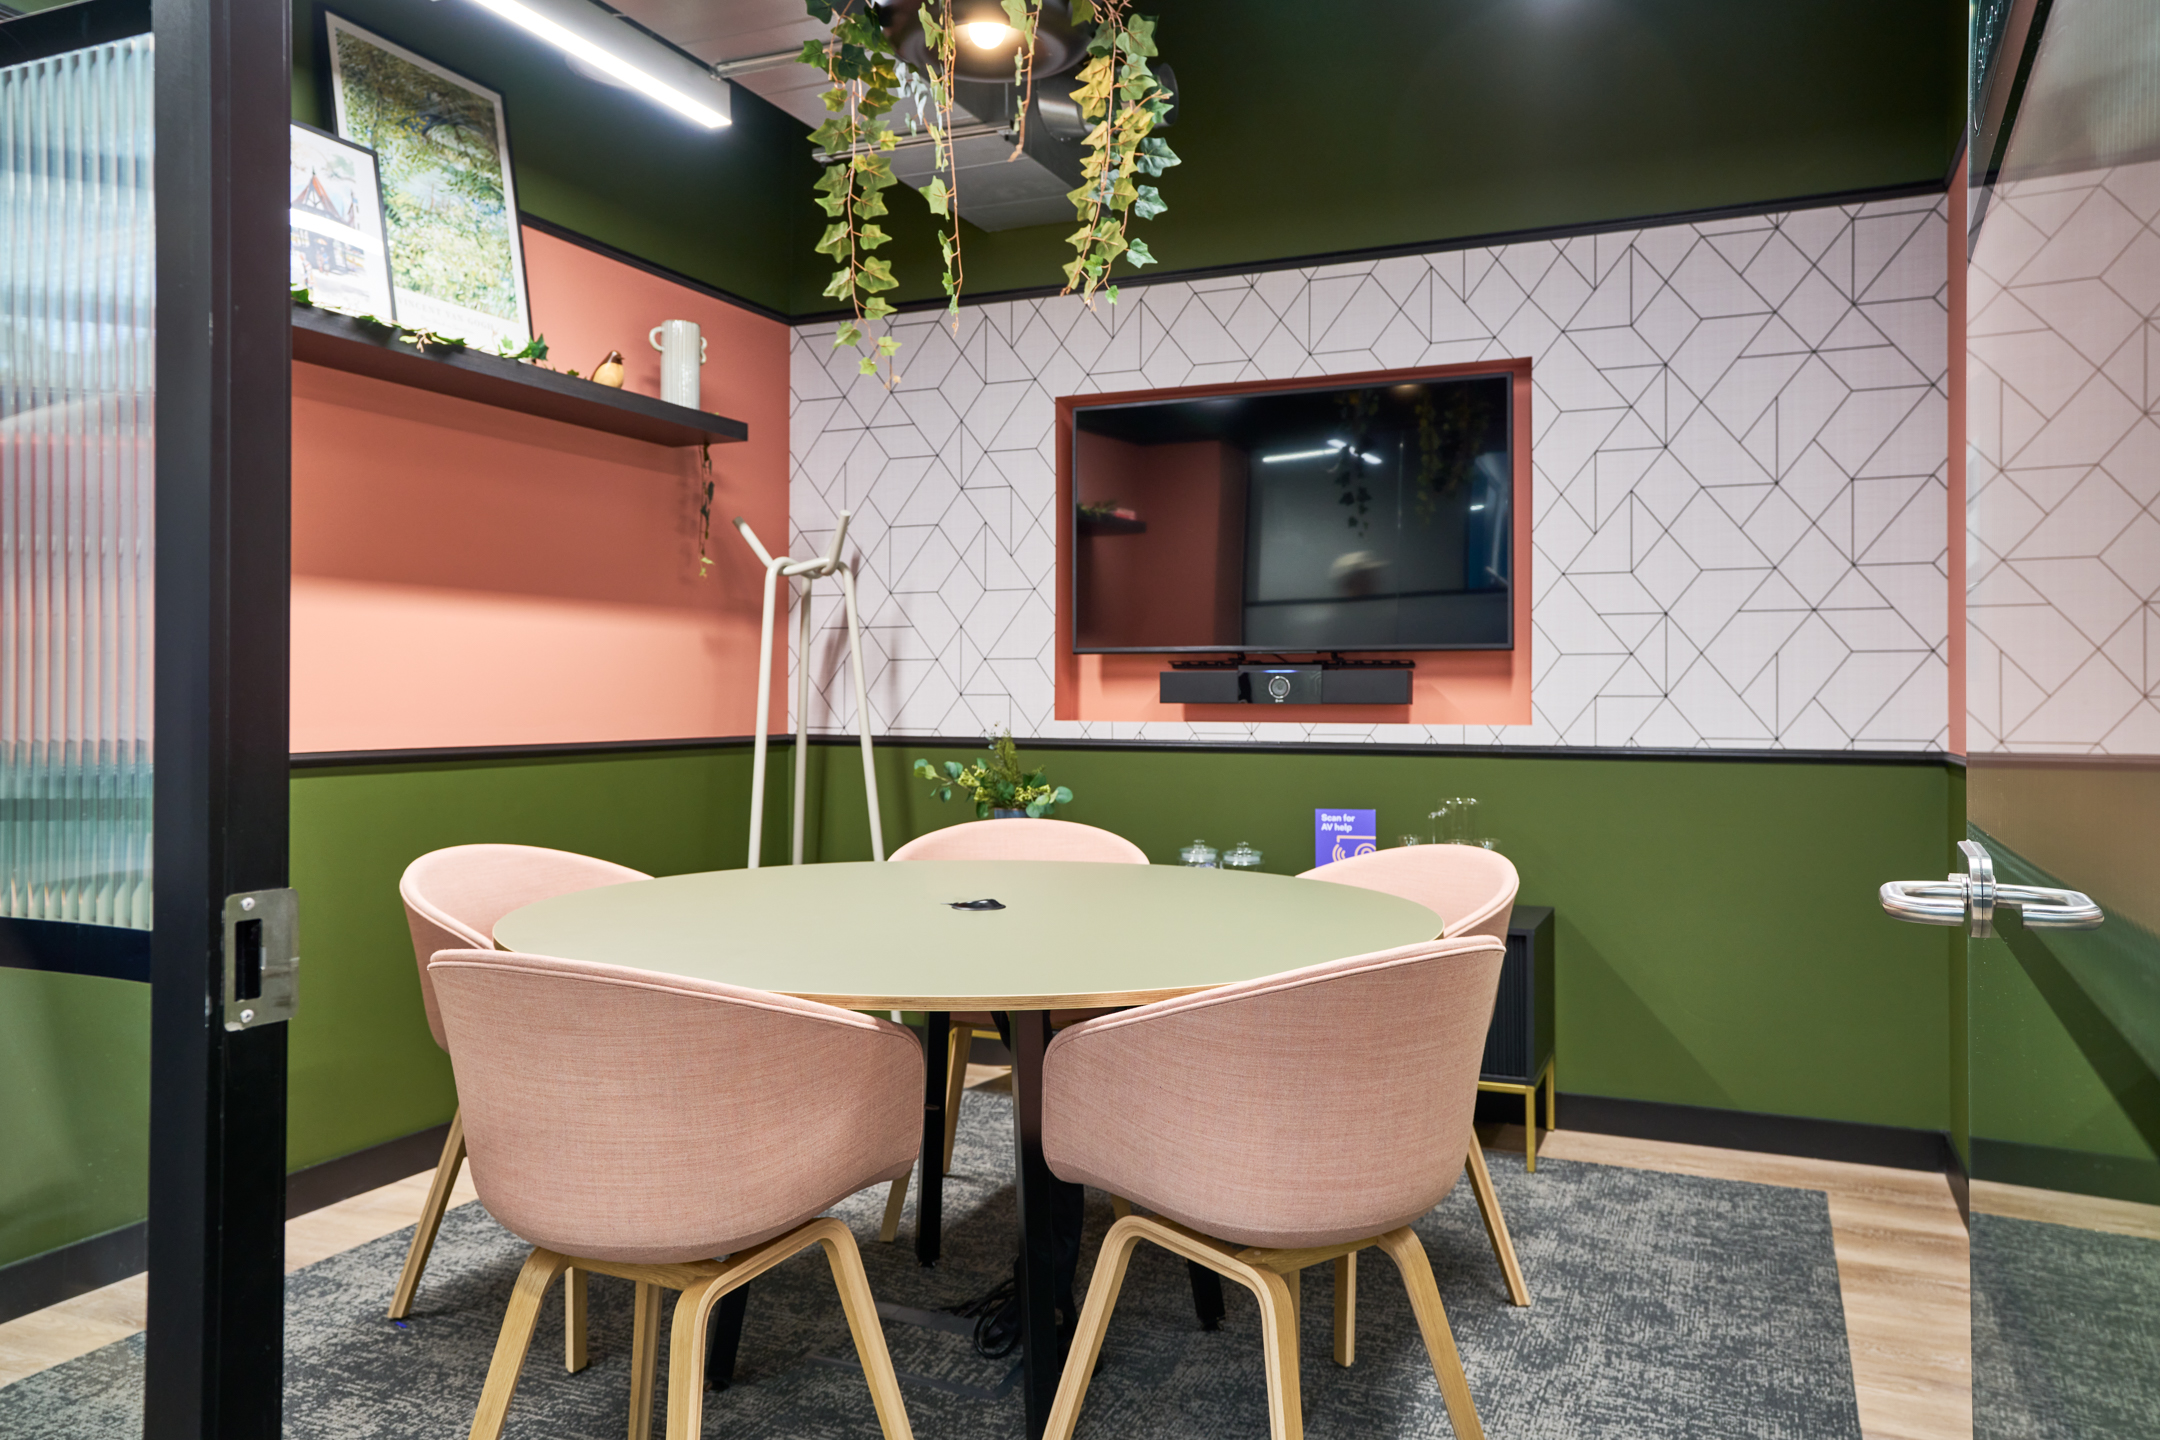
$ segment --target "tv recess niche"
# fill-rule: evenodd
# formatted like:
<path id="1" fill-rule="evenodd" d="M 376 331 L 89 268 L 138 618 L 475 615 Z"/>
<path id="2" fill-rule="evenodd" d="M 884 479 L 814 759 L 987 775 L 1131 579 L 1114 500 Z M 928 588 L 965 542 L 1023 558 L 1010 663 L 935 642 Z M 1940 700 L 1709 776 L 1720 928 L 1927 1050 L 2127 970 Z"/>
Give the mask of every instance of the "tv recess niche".
<path id="1" fill-rule="evenodd" d="M 1515 369 L 1496 367 L 1330 379 L 1293 384 L 1071 402 L 1071 633 L 1074 653 L 1189 655 L 1159 677 L 1164 703 L 1409 703 L 1411 663 L 1402 652 L 1510 650 L 1514 644 Z"/>

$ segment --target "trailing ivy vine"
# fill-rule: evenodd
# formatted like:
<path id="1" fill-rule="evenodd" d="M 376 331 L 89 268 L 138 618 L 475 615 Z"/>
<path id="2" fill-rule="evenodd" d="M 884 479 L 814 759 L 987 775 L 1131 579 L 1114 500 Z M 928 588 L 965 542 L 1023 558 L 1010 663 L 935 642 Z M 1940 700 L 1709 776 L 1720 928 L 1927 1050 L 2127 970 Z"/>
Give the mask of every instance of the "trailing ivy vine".
<path id="1" fill-rule="evenodd" d="M 1117 287 L 1106 283 L 1118 258 L 1137 268 L 1155 262 L 1145 241 L 1126 234 L 1131 218 L 1150 219 L 1167 209 L 1156 187 L 1140 183 L 1140 176 L 1157 178 L 1180 159 L 1153 130 L 1168 116 L 1173 100 L 1147 64 L 1158 52 L 1154 41 L 1155 19 L 1129 12 L 1129 0 L 1072 0 L 1071 13 L 1074 24 L 1095 23 L 1074 96 L 1092 129 L 1084 141 L 1083 184 L 1068 193 L 1082 225 L 1067 238 L 1078 253 L 1065 267 L 1065 294 L 1077 290 L 1089 303 L 1099 288 L 1115 304 Z"/>
<path id="2" fill-rule="evenodd" d="M 866 4 L 843 13 L 829 0 L 805 0 L 808 13 L 832 26 L 829 41 L 806 41 L 800 59 L 825 69 L 830 84 L 822 97 L 830 117 L 810 137 L 833 159 L 816 185 L 820 205 L 830 222 L 815 248 L 838 264 L 822 294 L 848 303 L 853 317 L 840 325 L 834 345 L 862 348 L 866 323 L 895 313 L 884 293 L 897 286 L 889 260 L 873 253 L 891 240 L 878 220 L 889 213 L 883 192 L 895 182 L 888 155 L 898 139 L 884 120 L 893 106 L 899 82 L 893 48 Z M 877 374 L 881 358 L 887 362 L 888 384 L 892 383 L 890 362 L 900 343 L 887 333 L 859 357 L 861 374 Z"/>
<path id="3" fill-rule="evenodd" d="M 944 294 L 955 329 L 964 281 L 952 132 L 959 27 L 938 0 L 925 0 L 916 13 L 929 63 L 925 74 L 905 67 L 866 0 L 805 0 L 807 14 L 829 26 L 828 38 L 805 42 L 799 59 L 825 71 L 827 119 L 811 136 L 829 162 L 814 190 L 829 222 L 815 249 L 837 262 L 823 295 L 846 302 L 852 314 L 837 327 L 835 345 L 855 348 L 861 374 L 882 374 L 888 389 L 900 380 L 895 360 L 902 344 L 888 329 L 871 340 L 869 326 L 897 313 L 885 294 L 898 285 L 889 260 L 874 253 L 892 238 L 878 221 L 890 213 L 883 192 L 896 183 L 889 156 L 900 138 L 886 121 L 901 97 L 913 98 L 915 118 L 935 149 L 931 180 L 922 193 L 940 228 Z M 1132 218 L 1151 219 L 1166 208 L 1157 189 L 1139 177 L 1156 178 L 1180 160 L 1154 131 L 1171 110 L 1171 95 L 1150 69 L 1156 20 L 1130 12 L 1130 0 L 1070 0 L 1072 23 L 1094 26 L 1075 97 L 1094 128 L 1083 142 L 1083 184 L 1069 193 L 1082 227 L 1068 239 L 1079 254 L 1064 269 L 1066 294 L 1078 290 L 1090 304 L 1099 289 L 1115 304 L 1118 289 L 1107 281 L 1118 258 L 1135 267 L 1155 262 L 1146 242 L 1126 234 Z M 1019 111 L 1011 159 L 1023 153 L 1042 0 L 1000 0 L 1000 7 L 1018 36 L 1013 77 Z"/>

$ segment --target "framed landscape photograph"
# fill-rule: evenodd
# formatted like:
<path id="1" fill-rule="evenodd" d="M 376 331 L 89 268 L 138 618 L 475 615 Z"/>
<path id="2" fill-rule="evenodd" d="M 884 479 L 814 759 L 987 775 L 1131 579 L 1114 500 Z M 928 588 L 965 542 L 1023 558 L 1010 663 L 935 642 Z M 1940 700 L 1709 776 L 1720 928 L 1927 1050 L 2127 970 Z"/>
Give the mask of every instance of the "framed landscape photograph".
<path id="1" fill-rule="evenodd" d="M 531 339 L 530 315 L 501 95 L 333 14 L 325 14 L 333 105 L 339 135 L 376 153 L 398 325 L 463 340 L 476 348 L 521 347 Z"/>
<path id="2" fill-rule="evenodd" d="M 307 290 L 313 306 L 353 315 L 371 315 L 389 322 L 396 318 L 382 199 L 374 152 L 297 121 L 291 124 L 289 184 L 290 285 Z"/>

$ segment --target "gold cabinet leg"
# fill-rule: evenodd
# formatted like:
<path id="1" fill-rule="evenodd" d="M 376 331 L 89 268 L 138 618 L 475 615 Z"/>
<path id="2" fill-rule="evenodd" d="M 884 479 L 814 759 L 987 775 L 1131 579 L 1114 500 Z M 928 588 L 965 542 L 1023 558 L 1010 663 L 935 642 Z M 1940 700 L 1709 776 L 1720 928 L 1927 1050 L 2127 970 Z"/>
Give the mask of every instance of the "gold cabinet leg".
<path id="1" fill-rule="evenodd" d="M 565 1367 L 569 1373 L 579 1373 L 589 1364 L 588 1348 L 587 1272 L 573 1267 L 564 1271 Z"/>
<path id="2" fill-rule="evenodd" d="M 1476 1200 L 1491 1244 L 1501 1267 L 1512 1304 L 1527 1308 L 1531 1301 L 1480 1144 L 1473 1133 L 1465 1162 Z"/>
<path id="3" fill-rule="evenodd" d="M 912 1433 L 873 1297 L 854 1237 L 845 1226 L 829 1217 L 813 1224 L 815 1237 L 827 1256 L 885 1440 L 912 1440 Z"/>
<path id="4" fill-rule="evenodd" d="M 1334 1361 L 1339 1366 L 1347 1368 L 1354 1364 L 1355 1343 L 1357 1255 L 1354 1251 L 1338 1257 L 1334 1262 Z"/>
<path id="5" fill-rule="evenodd" d="M 947 1064 L 948 1068 L 945 1110 L 945 1135 L 941 1174 L 951 1174 L 956 1139 L 958 1114 L 964 1092 L 967 1062 L 974 1032 L 971 1027 L 953 1024 L 949 1032 Z"/>
<path id="6" fill-rule="evenodd" d="M 460 1111 L 454 1111 L 436 1172 L 417 1224 L 388 1313 L 389 1319 L 400 1320 L 409 1317 L 417 1286 L 428 1260 L 446 1210 L 449 1197 L 466 1154 Z"/>
<path id="7" fill-rule="evenodd" d="M 1403 1227 L 1378 1238 L 1378 1242 L 1402 1274 L 1457 1440 L 1483 1440 L 1483 1433 L 1430 1264 L 1421 1242 L 1410 1228 Z"/>
<path id="8" fill-rule="evenodd" d="M 1089 1282 L 1087 1293 L 1045 1431 L 1044 1440 L 1071 1440 L 1079 1409 L 1093 1373 L 1110 1314 L 1116 1302 L 1133 1251 L 1142 1235 L 1141 1227 L 1121 1216 L 1104 1240 Z"/>
<path id="9" fill-rule="evenodd" d="M 880 1225 L 879 1240 L 883 1243 L 892 1243 L 896 1239 L 912 1172 L 893 1181 L 890 1187 L 885 1211 Z"/>
<path id="10" fill-rule="evenodd" d="M 628 1425 L 629 1440 L 650 1440 L 655 1394 L 661 1298 L 661 1286 L 641 1280 L 636 1282 L 631 1363 L 631 1388 Z"/>
<path id="11" fill-rule="evenodd" d="M 524 1263 L 510 1299 L 470 1434 L 471 1440 L 499 1440 L 509 1406 L 536 1327 L 541 1304 L 556 1275 L 568 1263 L 562 1255 L 536 1248 Z"/>

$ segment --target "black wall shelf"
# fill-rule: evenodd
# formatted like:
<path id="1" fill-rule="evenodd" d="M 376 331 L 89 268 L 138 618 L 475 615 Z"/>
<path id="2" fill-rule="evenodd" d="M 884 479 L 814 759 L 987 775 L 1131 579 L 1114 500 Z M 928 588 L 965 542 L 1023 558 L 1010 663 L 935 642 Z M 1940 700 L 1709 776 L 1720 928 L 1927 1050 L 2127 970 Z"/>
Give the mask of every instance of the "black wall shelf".
<path id="1" fill-rule="evenodd" d="M 342 314 L 295 305 L 292 312 L 293 359 L 669 447 L 733 443 L 748 440 L 746 423 L 469 349 L 423 351 L 396 338 L 395 331 L 374 329 Z"/>
<path id="2" fill-rule="evenodd" d="M 1143 520 L 1111 516 L 1095 516 L 1081 515 L 1078 523 L 1079 533 L 1084 536 L 1099 535 L 1132 535 L 1146 533 L 1148 524 Z"/>

